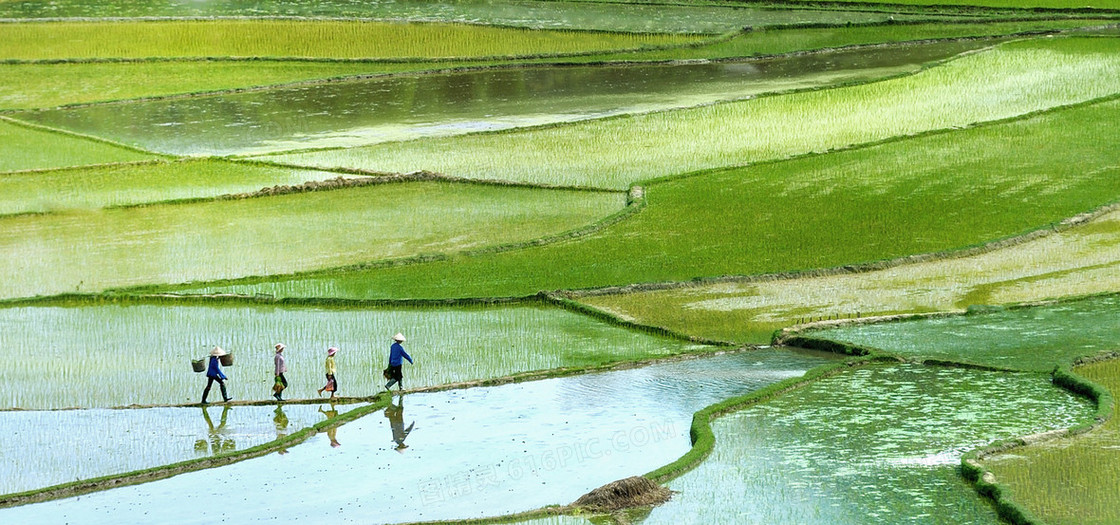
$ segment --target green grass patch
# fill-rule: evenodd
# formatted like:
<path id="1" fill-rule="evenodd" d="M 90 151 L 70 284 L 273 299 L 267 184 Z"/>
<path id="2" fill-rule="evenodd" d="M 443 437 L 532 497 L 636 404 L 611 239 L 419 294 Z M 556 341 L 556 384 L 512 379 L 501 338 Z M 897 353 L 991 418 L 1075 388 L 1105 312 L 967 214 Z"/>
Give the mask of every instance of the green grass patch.
<path id="1" fill-rule="evenodd" d="M 993 37 L 1028 32 L 1062 30 L 1098 26 L 1117 23 L 1114 19 L 1090 19 L 1021 20 L 1005 22 L 943 22 L 797 28 L 778 28 L 755 30 L 703 46 L 640 52 L 610 54 L 596 58 L 610 60 L 660 60 L 717 59 L 781 54 L 862 45 L 874 45 L 938 39 Z"/>
<path id="2" fill-rule="evenodd" d="M 273 344 L 285 342 L 289 385 L 287 398 L 313 398 L 324 382 L 324 351 L 331 345 L 341 349 L 336 359 L 341 396 L 368 396 L 383 390 L 382 372 L 387 362 L 391 335 L 401 331 L 408 339 L 405 346 L 416 365 L 404 364 L 405 386 L 411 388 L 507 376 L 524 372 L 564 368 L 578 368 L 675 355 L 709 348 L 689 342 L 630 330 L 550 306 L 444 307 L 401 308 L 257 305 L 241 302 L 201 305 L 149 302 L 102 303 L 82 302 L 0 307 L 0 349 L 9 361 L 6 381 L 0 387 L 0 406 L 27 408 L 94 407 L 160 403 L 198 403 L 206 381 L 204 375 L 192 373 L 189 360 L 204 357 L 215 344 L 234 353 L 234 365 L 223 369 L 230 378 L 229 393 L 239 400 L 269 399 L 273 380 Z M 103 388 L 109 384 L 122 384 L 129 388 Z M 136 380 L 137 370 L 143 370 L 144 380 Z M 211 401 L 221 398 L 216 386 Z"/>
<path id="3" fill-rule="evenodd" d="M 154 155 L 107 143 L 39 128 L 21 125 L 8 120 L 0 119 L 0 172 L 58 168 L 64 167 L 136 161 L 154 159 Z"/>
<path id="4" fill-rule="evenodd" d="M 822 339 L 876 349 L 899 356 L 948 361 L 1023 370 L 1048 371 L 1071 362 L 1080 357 L 1093 355 L 1116 348 L 1120 335 L 1119 308 L 1120 296 L 1108 295 L 1038 306 L 994 310 L 990 312 L 883 323 L 848 326 L 804 333 L 815 339 Z"/>
<path id="5" fill-rule="evenodd" d="M 5 275 L 18 276 L 0 283 L 0 297 L 19 297 L 75 291 L 94 291 L 111 287 L 283 273 L 423 254 L 450 253 L 502 243 L 525 241 L 581 227 L 620 210 L 626 197 L 621 194 L 431 182 L 416 182 L 238 200 L 224 200 L 132 208 L 15 216 L 0 220 L 0 266 Z"/>
<path id="6" fill-rule="evenodd" d="M 773 331 L 797 324 L 826 319 L 963 310 L 970 304 L 1005 304 L 1096 294 L 1120 289 L 1120 212 L 1114 210 L 1089 223 L 1026 242 L 965 257 L 943 258 L 857 273 L 839 272 L 827 275 L 757 281 L 726 282 L 680 286 L 657 290 L 582 297 L 578 301 L 626 319 L 704 338 L 764 344 L 770 341 Z"/>
<path id="7" fill-rule="evenodd" d="M 653 177 L 778 158 L 1002 118 L 1116 93 L 1120 69 L 1120 39 L 1074 38 L 1018 42 L 950 62 L 916 75 L 870 84 L 738 102 L 526 130 L 381 144 L 374 146 L 264 157 L 271 160 L 307 166 L 363 168 L 392 172 L 409 172 L 421 169 L 463 177 L 624 188 L 632 182 Z"/>
<path id="8" fill-rule="evenodd" d="M 25 172 L 0 175 L 0 215 L 53 212 L 75 209 L 91 209 L 188 199 L 200 199 L 224 195 L 251 192 L 278 185 L 297 185 L 310 181 L 321 181 L 337 177 L 337 173 L 289 169 L 229 162 L 220 160 L 190 160 L 186 161 L 160 161 L 34 172 Z"/>
<path id="9" fill-rule="evenodd" d="M 659 183 L 647 188 L 647 206 L 633 218 L 582 239 L 517 251 L 376 270 L 308 276 L 291 280 L 202 288 L 210 291 L 366 298 L 419 298 L 529 295 L 541 290 L 586 288 L 729 275 L 748 275 L 829 267 L 960 248 L 1019 234 L 1120 198 L 1120 179 L 1116 175 L 1118 147 L 1104 147 L 1120 122 L 1120 100 L 1046 113 L 1033 118 L 886 143 L 876 146 L 704 174 Z"/>
<path id="10" fill-rule="evenodd" d="M 1086 418 L 1090 408 L 1085 400 L 1050 385 L 1043 376 L 909 365 L 876 365 L 832 376 L 718 419 L 711 424 L 716 446 L 705 462 L 667 485 L 678 492 L 670 502 L 655 508 L 643 523 L 726 522 L 853 524 L 882 523 L 995 523 L 995 514 L 957 473 L 961 454 L 994 439 L 1067 426 Z"/>
<path id="11" fill-rule="evenodd" d="M 0 64 L 0 109 L 24 109 L 47 108 L 59 106 L 245 88 L 368 74 L 385 74 L 435 67 L 431 64 L 267 61 L 168 61 L 101 63 Z"/>
<path id="12" fill-rule="evenodd" d="M 1120 511 L 1117 507 L 1116 479 L 1120 476 L 1120 421 L 1114 416 L 1103 425 L 1087 433 L 1017 448 L 1006 453 L 985 458 L 982 462 L 996 477 L 997 482 L 1010 491 L 1014 500 L 1050 525 L 1115 523 L 1120 521 Z M 1075 368 L 1077 373 L 1113 392 L 1110 402 L 1120 390 L 1120 360 L 1113 359 Z"/>
<path id="13" fill-rule="evenodd" d="M 360 21 L 235 20 L 188 21 L 96 22 L 77 21 L 9 23 L 3 25 L 0 40 L 3 58 L 27 60 L 106 59 L 172 57 L 309 57 L 344 59 L 365 58 L 397 59 L 406 58 L 488 57 L 598 52 L 654 46 L 684 45 L 701 41 L 703 37 L 683 35 L 532 30 L 463 24 L 401 23 Z"/>

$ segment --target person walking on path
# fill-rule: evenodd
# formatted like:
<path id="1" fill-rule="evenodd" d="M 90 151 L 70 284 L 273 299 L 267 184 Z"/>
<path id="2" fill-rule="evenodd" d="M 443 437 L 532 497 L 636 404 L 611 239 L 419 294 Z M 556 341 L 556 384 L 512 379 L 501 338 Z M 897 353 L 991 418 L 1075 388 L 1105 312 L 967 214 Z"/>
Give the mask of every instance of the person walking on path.
<path id="1" fill-rule="evenodd" d="M 280 393 L 287 388 L 288 383 L 284 375 L 287 371 L 285 358 L 282 353 L 286 346 L 280 342 L 275 345 L 275 355 L 274 360 L 275 370 L 274 397 L 279 401 L 284 401 Z"/>
<path id="2" fill-rule="evenodd" d="M 327 382 L 322 388 L 318 389 L 318 392 L 321 396 L 324 391 L 331 392 L 330 399 L 335 398 L 338 388 L 336 377 L 336 366 L 334 356 L 338 352 L 338 348 L 334 347 L 330 347 L 327 351 L 327 357 L 325 363 L 325 367 Z"/>
<path id="3" fill-rule="evenodd" d="M 201 404 L 207 404 L 207 397 L 211 389 L 212 384 L 216 381 L 218 382 L 224 401 L 228 402 L 233 399 L 228 396 L 225 381 L 227 378 L 221 371 L 219 360 L 220 356 L 226 355 L 226 352 L 219 347 L 215 346 L 210 355 L 208 368 L 206 374 L 208 378 L 207 384 L 202 394 Z"/>
<path id="4" fill-rule="evenodd" d="M 386 390 L 389 390 L 393 384 L 397 384 L 399 390 L 403 390 L 403 379 L 402 368 L 403 360 L 407 360 L 410 364 L 414 363 L 412 358 L 406 353 L 401 344 L 405 341 L 405 337 L 401 333 L 397 333 L 393 338 L 394 343 L 390 347 L 389 367 L 384 374 L 388 381 L 385 386 Z"/>

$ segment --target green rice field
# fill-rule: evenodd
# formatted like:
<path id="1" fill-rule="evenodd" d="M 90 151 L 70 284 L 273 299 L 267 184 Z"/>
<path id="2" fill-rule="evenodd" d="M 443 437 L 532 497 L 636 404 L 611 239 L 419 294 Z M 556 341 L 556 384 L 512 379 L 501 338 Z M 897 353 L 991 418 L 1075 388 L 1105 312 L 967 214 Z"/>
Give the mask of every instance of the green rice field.
<path id="1" fill-rule="evenodd" d="M 597 52 L 612 50 L 687 44 L 700 41 L 698 37 L 654 34 L 556 31 L 541 31 L 469 25 L 439 24 L 407 24 L 375 22 L 262 20 L 223 20 L 217 21 L 87 22 L 81 21 L 8 23 L 0 34 L 0 46 L 9 60 L 61 60 L 213 57 L 316 58 L 348 59 L 357 58 L 460 58 Z"/>
<path id="2" fill-rule="evenodd" d="M 1053 525 L 1084 523 L 1114 523 L 1120 520 L 1120 513 L 1115 506 L 1117 466 L 1120 462 L 1120 434 L 1115 416 L 1103 425 L 1086 434 L 1022 447 L 1003 454 L 987 457 L 982 464 L 996 475 L 996 480 L 1010 490 L 1015 500 L 1025 506 L 1038 517 Z M 1120 359 L 1076 367 L 1075 372 L 1110 390 L 1114 398 L 1120 390 Z"/>
<path id="3" fill-rule="evenodd" d="M 295 185 L 334 178 L 339 174 L 306 170 L 294 170 L 239 164 L 214 160 L 192 160 L 177 162 L 162 161 L 130 164 L 113 164 L 90 168 L 78 168 L 14 173 L 0 176 L 0 215 L 54 212 L 79 209 L 98 209 L 178 200 L 197 199 L 257 191 L 263 188 L 281 185 Z"/>
<path id="4" fill-rule="evenodd" d="M 326 295 L 373 299 L 386 298 L 389 288 L 396 297 L 422 298 L 532 295 L 541 290 L 572 289 L 821 268 L 967 247 L 989 240 L 1013 236 L 1114 201 L 1120 192 L 1114 148 L 1099 148 L 1099 140 L 1110 141 L 1120 105 L 1114 100 L 1003 123 L 781 162 L 698 174 L 657 183 L 647 188 L 647 206 L 632 219 L 582 239 L 518 251 L 361 272 L 331 273 L 281 280 L 197 288 L 201 292 L 261 293 L 287 297 Z M 1084 150 L 1084 165 L 1070 166 L 1066 152 Z M 1033 144 L 1064 144 L 1041 152 Z M 600 264 L 604 257 L 618 261 L 606 268 Z M 1031 172 L 1031 178 L 1018 178 L 1019 169 Z M 465 274 L 484 278 L 459 279 Z"/>
<path id="5" fill-rule="evenodd" d="M 913 523 L 997 523 L 994 511 L 955 473 L 962 453 L 995 439 L 1068 426 L 1088 416 L 1089 403 L 1048 384 L 1042 377 L 1032 374 L 1008 374 L 907 365 L 867 367 L 824 380 L 792 393 L 718 419 L 713 426 L 717 441 L 711 457 L 695 470 L 667 485 L 680 494 L 651 513 L 642 523 L 676 523 L 696 519 L 706 522 L 837 523 L 896 523 L 900 516 Z"/>
<path id="6" fill-rule="evenodd" d="M 440 522 L 568 524 L 577 523 L 972 523 L 1117 523 L 1115 407 L 1101 389 L 1116 390 L 1118 360 L 1103 360 L 1120 350 L 1120 5 L 1051 0 L 872 3 L 474 0 L 176 1 L 0 0 L 0 361 L 0 523 Z M 570 504 L 596 486 L 642 474 L 673 493 L 668 501 L 620 502 L 620 510 Z M 191 368 L 217 345 L 231 353 L 225 402 L 218 387 L 200 404 L 207 377 Z M 392 336 L 399 331 L 414 362 L 403 364 L 403 389 L 386 393 L 384 372 Z M 274 399 L 274 344 L 285 343 L 287 390 Z M 337 347 L 337 402 L 323 395 L 328 347 Z"/>
<path id="7" fill-rule="evenodd" d="M 392 310 L 345 308 L 286 307 L 245 304 L 181 306 L 124 303 L 104 305 L 88 304 L 12 307 L 0 309 L 0 343 L 12 361 L 1 407 L 27 409 L 112 407 L 134 404 L 176 404 L 197 402 L 206 378 L 190 371 L 190 360 L 205 357 L 215 345 L 235 354 L 234 366 L 227 368 L 231 395 L 241 399 L 264 398 L 272 386 L 273 344 L 286 343 L 291 398 L 313 398 L 323 383 L 323 363 L 328 346 L 339 347 L 337 375 L 342 395 L 365 397 L 380 391 L 383 354 L 388 351 L 390 331 L 410 334 L 409 352 L 418 362 L 407 370 L 408 387 L 420 387 L 499 377 L 536 370 L 596 366 L 618 361 L 639 360 L 705 350 L 701 346 L 621 329 L 553 308 L 525 306 L 485 308 L 431 308 Z M 34 380 L 45 386 L 29 390 L 19 386 Z M 50 349 L 39 348 L 34 340 L 51 340 Z M 144 381 L 132 380 L 138 368 L 143 369 Z M 102 388 L 109 384 L 130 386 L 126 388 Z"/>
<path id="8" fill-rule="evenodd" d="M 0 117 L 0 172 L 20 171 L 127 162 L 154 159 L 154 155 L 100 141 L 52 132 L 41 128 L 19 125 Z"/>
<path id="9" fill-rule="evenodd" d="M 625 196 L 619 194 L 431 182 L 412 184 L 390 184 L 238 200 L 216 200 L 103 210 L 77 210 L 41 215 L 22 215 L 1 219 L 6 226 L 0 234 L 0 266 L 5 274 L 22 276 L 0 285 L 0 297 L 21 297 L 36 294 L 102 290 L 110 287 L 201 280 L 300 271 L 417 255 L 447 254 L 498 243 L 525 241 L 574 229 L 623 209 Z"/>
<path id="10" fill-rule="evenodd" d="M 1000 304 L 1029 302 L 1120 289 L 1120 212 L 1111 211 L 1088 222 L 1047 236 L 968 256 L 943 258 L 854 273 L 845 272 L 767 280 L 731 280 L 710 284 L 671 286 L 656 290 L 581 296 L 578 301 L 623 318 L 712 339 L 763 344 L 769 342 L 774 331 L 793 324 L 829 319 L 966 310 L 970 304 Z"/>
<path id="11" fill-rule="evenodd" d="M 403 173 L 420 169 L 464 177 L 620 188 L 644 179 L 775 159 L 1005 118 L 1116 94 L 1115 78 L 1120 78 L 1120 45 L 1116 40 L 1092 38 L 1018 42 L 966 57 L 912 76 L 877 83 L 688 109 L 514 132 L 395 143 L 366 147 L 272 156 L 268 160 L 306 166 L 359 168 Z M 850 110 L 836 113 L 835 105 L 842 105 Z M 517 156 L 505 155 L 510 149 L 520 152 Z"/>
<path id="12" fill-rule="evenodd" d="M 1120 323 L 1116 322 L 1120 296 L 1106 295 L 1033 307 L 1009 308 L 986 312 L 909 320 L 887 323 L 846 326 L 810 332 L 812 336 L 874 349 L 909 358 L 931 359 L 1012 369 L 1045 372 L 1078 359 L 1120 348 Z"/>

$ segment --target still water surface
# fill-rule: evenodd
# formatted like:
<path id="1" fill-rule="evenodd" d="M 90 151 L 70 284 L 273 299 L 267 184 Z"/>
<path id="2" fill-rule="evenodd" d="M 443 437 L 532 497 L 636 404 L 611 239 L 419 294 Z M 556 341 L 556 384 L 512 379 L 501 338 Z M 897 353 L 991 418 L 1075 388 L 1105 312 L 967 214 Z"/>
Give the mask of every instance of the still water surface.
<path id="1" fill-rule="evenodd" d="M 759 94 L 869 80 L 915 71 L 924 64 L 984 45 L 973 41 L 874 48 L 737 62 L 520 68 L 370 78 L 243 93 L 101 105 L 25 113 L 20 118 L 111 139 L 158 152 L 183 155 L 259 154 L 315 148 L 349 147 L 386 142 L 566 122 L 700 105 L 751 97 Z"/>
<path id="2" fill-rule="evenodd" d="M 495 516 L 573 501 L 585 492 L 616 479 L 644 473 L 676 459 L 690 448 L 688 433 L 693 412 L 713 402 L 746 393 L 781 380 L 802 375 L 809 368 L 834 360 L 835 356 L 780 350 L 764 350 L 658 364 L 643 368 L 492 387 L 394 397 L 393 406 L 317 436 L 286 451 L 216 469 L 192 472 L 164 480 L 72 498 L 0 510 L 0 523 L 193 523 L 285 521 L 303 523 L 380 523 Z"/>

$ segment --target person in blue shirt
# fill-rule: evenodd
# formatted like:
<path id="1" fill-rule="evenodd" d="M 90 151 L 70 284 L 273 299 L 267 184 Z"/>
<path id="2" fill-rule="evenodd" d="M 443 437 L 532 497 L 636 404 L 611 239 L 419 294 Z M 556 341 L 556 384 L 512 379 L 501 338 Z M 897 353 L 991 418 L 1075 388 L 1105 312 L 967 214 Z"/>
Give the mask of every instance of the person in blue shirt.
<path id="1" fill-rule="evenodd" d="M 405 337 L 401 333 L 397 333 L 393 338 L 394 342 L 390 349 L 389 366 L 384 373 L 385 377 L 389 380 L 384 387 L 389 390 L 393 384 L 397 384 L 400 391 L 403 390 L 403 381 L 402 368 L 403 360 L 407 360 L 412 365 L 414 360 L 406 353 L 401 344 L 405 341 Z"/>
<path id="2" fill-rule="evenodd" d="M 232 400 L 228 395 L 224 381 L 228 378 L 222 372 L 220 366 L 219 357 L 226 354 L 224 350 L 216 346 L 210 353 L 209 365 L 206 374 L 208 378 L 207 385 L 202 394 L 201 404 L 207 404 L 207 397 L 210 391 L 212 384 L 216 381 L 218 382 L 224 401 L 228 402 Z"/>

